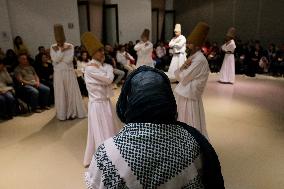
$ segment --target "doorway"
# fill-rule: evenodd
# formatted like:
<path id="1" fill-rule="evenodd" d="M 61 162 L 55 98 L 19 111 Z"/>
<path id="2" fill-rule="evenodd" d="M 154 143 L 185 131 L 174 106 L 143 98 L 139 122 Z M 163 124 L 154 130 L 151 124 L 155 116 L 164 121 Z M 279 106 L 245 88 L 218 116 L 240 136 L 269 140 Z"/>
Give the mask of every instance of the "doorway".
<path id="1" fill-rule="evenodd" d="M 113 4 L 109 5 L 104 5 L 103 12 L 103 40 L 105 44 L 110 44 L 112 45 L 119 44 L 119 37 L 118 18 L 118 5 L 116 4 Z"/>

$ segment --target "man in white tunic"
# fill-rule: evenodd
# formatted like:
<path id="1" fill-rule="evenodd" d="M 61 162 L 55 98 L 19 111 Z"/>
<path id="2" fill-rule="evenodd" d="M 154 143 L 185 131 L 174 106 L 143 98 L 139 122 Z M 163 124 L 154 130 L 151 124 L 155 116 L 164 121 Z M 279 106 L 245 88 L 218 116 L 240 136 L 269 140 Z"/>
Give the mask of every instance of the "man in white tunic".
<path id="1" fill-rule="evenodd" d="M 170 41 L 169 46 L 172 49 L 173 55 L 169 69 L 167 73 L 168 78 L 169 76 L 170 81 L 175 82 L 176 80 L 174 72 L 181 67 L 184 63 L 186 59 L 186 39 L 181 33 L 181 25 L 176 23 L 174 31 L 175 33 L 175 37 Z"/>
<path id="2" fill-rule="evenodd" d="M 209 74 L 210 70 L 206 58 L 200 50 L 202 46 L 205 41 L 209 31 L 209 26 L 203 22 L 199 22 L 188 38 L 188 42 L 190 51 L 190 56 L 186 62 L 180 68 L 176 70 L 175 74 L 177 79 L 179 83 L 175 89 L 175 92 L 177 96 L 178 116 L 178 120 L 182 122 L 186 123 L 194 127 L 200 131 L 203 135 L 207 137 L 204 108 L 203 107 L 202 96 Z"/>
<path id="3" fill-rule="evenodd" d="M 57 118 L 60 120 L 64 120 L 78 118 L 82 118 L 86 117 L 86 113 L 79 87 L 76 77 L 74 67 L 73 69 L 73 64 L 74 48 L 72 44 L 66 42 L 63 27 L 60 23 L 54 26 L 55 39 L 57 43 L 52 45 L 50 49 L 51 58 L 53 62 L 54 70 L 54 85 L 55 105 Z"/>
<path id="4" fill-rule="evenodd" d="M 228 31 L 226 35 L 226 43 L 222 46 L 222 50 L 225 52 L 225 56 L 223 62 L 220 72 L 220 80 L 218 80 L 222 83 L 228 83 L 233 84 L 235 80 L 235 62 L 234 53 L 236 46 L 234 40 L 236 31 L 235 28 L 231 27 Z"/>
<path id="5" fill-rule="evenodd" d="M 92 157 L 96 150 L 99 145 L 105 140 L 113 136 L 117 133 L 110 99 L 113 95 L 112 87 L 111 84 L 114 78 L 113 69 L 111 65 L 104 63 L 105 58 L 104 51 L 104 47 L 91 32 L 86 32 L 82 37 L 82 41 L 84 45 L 87 49 L 89 53 L 92 57 L 92 60 L 88 64 L 85 69 L 85 80 L 89 96 L 89 100 L 88 107 L 89 111 L 88 116 L 88 136 L 85 154 L 84 161 L 84 166 L 88 167 L 91 162 Z"/>
<path id="6" fill-rule="evenodd" d="M 136 67 L 138 68 L 143 65 L 148 65 L 146 66 L 154 67 L 152 56 L 153 49 L 153 45 L 149 40 L 150 31 L 149 29 L 145 29 L 142 34 L 141 37 L 141 41 L 134 46 L 134 49 L 137 53 L 137 62 Z"/>

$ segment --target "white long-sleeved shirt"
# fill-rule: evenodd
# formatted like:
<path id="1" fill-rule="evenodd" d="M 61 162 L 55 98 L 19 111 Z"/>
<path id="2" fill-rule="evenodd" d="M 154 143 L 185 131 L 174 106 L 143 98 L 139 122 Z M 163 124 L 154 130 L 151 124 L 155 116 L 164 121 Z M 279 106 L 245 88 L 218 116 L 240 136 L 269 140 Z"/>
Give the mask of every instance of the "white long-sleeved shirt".
<path id="1" fill-rule="evenodd" d="M 77 77 L 82 77 L 85 72 L 85 67 L 86 67 L 88 63 L 86 62 L 81 61 L 77 61 L 77 69 L 75 70 L 76 72 Z"/>
<path id="2" fill-rule="evenodd" d="M 90 101 L 95 100 L 103 100 L 109 98 L 114 95 L 113 94 L 111 84 L 114 78 L 113 69 L 111 65 L 105 63 L 103 64 L 93 59 L 92 59 L 85 68 L 85 74 L 84 74 L 86 85 L 89 95 L 89 99 Z M 92 66 L 89 64 L 97 64 L 100 66 L 98 67 Z"/>
<path id="3" fill-rule="evenodd" d="M 130 64 L 130 60 L 126 58 L 126 55 L 128 55 L 130 59 L 134 61 L 134 59 L 130 54 L 125 51 L 123 53 L 119 51 L 118 51 L 116 55 L 117 61 L 118 62 L 124 65 Z"/>
<path id="4" fill-rule="evenodd" d="M 145 42 L 141 41 L 135 45 L 134 49 L 137 53 L 138 58 L 137 61 L 137 68 L 143 65 L 145 65 L 153 67 L 153 61 L 152 56 L 153 48 L 153 44 L 149 41 Z"/>
<path id="5" fill-rule="evenodd" d="M 54 68 L 55 72 L 57 70 L 65 70 L 74 69 L 73 66 L 74 48 L 74 46 L 73 45 L 69 43 L 65 43 L 64 45 L 71 45 L 71 48 L 62 52 L 61 49 L 60 49 L 56 51 L 52 48 L 58 45 L 57 44 L 53 44 L 50 49 L 50 53 Z"/>
<path id="6" fill-rule="evenodd" d="M 173 53 L 175 54 L 176 53 L 185 53 L 186 49 L 186 39 L 183 35 L 179 35 L 181 36 L 175 37 L 170 41 L 169 46 L 169 47 L 173 49 Z"/>
<path id="7" fill-rule="evenodd" d="M 191 100 L 198 100 L 202 96 L 209 74 L 210 70 L 206 58 L 201 51 L 198 51 L 190 57 L 189 58 L 192 62 L 190 66 L 187 69 L 183 70 L 178 69 L 175 71 L 175 75 L 179 83 L 175 89 L 175 93 L 186 98 L 188 98 Z"/>

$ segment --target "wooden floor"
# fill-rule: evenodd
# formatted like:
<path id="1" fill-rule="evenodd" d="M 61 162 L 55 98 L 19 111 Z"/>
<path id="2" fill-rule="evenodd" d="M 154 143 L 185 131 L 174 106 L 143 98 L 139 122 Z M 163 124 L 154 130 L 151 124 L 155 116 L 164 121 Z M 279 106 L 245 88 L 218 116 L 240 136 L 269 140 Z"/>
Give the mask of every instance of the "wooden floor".
<path id="1" fill-rule="evenodd" d="M 213 74 L 209 79 L 204 96 L 204 104 L 209 137 L 219 156 L 227 189 L 283 189 L 284 182 L 284 80 L 261 76 L 250 78 L 243 76 L 238 76 L 235 85 L 225 85 L 217 83 L 218 76 Z M 0 123 L 0 189 L 76 189 L 85 188 L 83 180 L 84 169 L 82 164 L 87 132 L 87 119 L 79 119 L 71 121 L 59 121 L 54 117 L 56 110 L 52 109 L 39 114 L 17 117 L 12 120 Z M 119 92 L 119 88 L 112 102 L 116 102 Z"/>

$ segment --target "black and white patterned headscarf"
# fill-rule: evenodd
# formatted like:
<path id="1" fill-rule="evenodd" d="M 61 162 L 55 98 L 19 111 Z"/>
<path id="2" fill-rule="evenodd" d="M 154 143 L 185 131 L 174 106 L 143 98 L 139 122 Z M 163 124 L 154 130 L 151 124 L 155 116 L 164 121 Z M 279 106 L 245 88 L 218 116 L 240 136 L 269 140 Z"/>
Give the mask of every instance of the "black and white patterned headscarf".
<path id="1" fill-rule="evenodd" d="M 126 80 L 122 88 L 116 107 L 118 116 L 122 122 L 127 123 L 143 122 L 160 123 L 172 123 L 176 122 L 177 114 L 177 108 L 175 98 L 172 91 L 169 79 L 164 73 L 156 69 L 146 66 L 141 66 L 136 70 L 131 73 Z"/>

